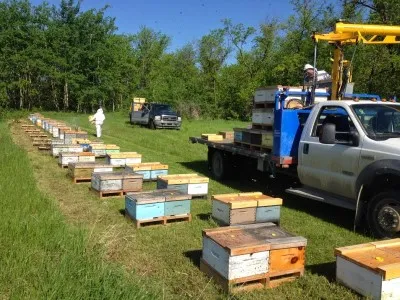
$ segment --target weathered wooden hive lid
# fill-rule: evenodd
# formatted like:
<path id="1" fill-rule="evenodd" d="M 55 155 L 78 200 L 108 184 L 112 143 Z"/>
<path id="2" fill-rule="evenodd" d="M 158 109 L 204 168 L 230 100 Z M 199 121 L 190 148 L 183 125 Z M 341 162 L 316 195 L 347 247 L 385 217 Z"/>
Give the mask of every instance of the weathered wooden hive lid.
<path id="1" fill-rule="evenodd" d="M 142 156 L 142 155 L 136 152 L 122 152 L 118 153 L 110 153 L 106 155 L 112 159 L 125 158 L 141 158 Z"/>
<path id="2" fill-rule="evenodd" d="M 383 280 L 389 280 L 397 278 L 400 278 L 400 238 L 395 239 L 386 240 L 338 248 L 335 249 L 335 255 L 341 256 L 350 261 L 383 276 Z"/>
<path id="3" fill-rule="evenodd" d="M 78 152 L 80 153 L 76 153 L 80 156 L 90 156 L 95 157 L 95 154 L 91 152 Z"/>
<path id="4" fill-rule="evenodd" d="M 78 157 L 80 153 L 74 152 L 62 152 L 58 155 L 62 158 L 65 157 Z"/>
<path id="5" fill-rule="evenodd" d="M 248 193 L 239 193 L 223 194 L 213 195 L 211 200 L 215 200 L 223 202 L 229 205 L 231 209 L 251 207 L 264 206 L 271 206 L 282 205 L 282 198 L 275 198 L 264 194 L 260 192 L 250 192 Z"/>
<path id="6" fill-rule="evenodd" d="M 120 148 L 120 147 L 114 144 L 106 144 L 105 147 L 106 145 L 106 150 L 119 150 Z"/>
<path id="7" fill-rule="evenodd" d="M 126 198 L 130 200 L 135 201 L 139 204 L 144 204 L 161 202 L 165 202 L 165 197 L 161 191 L 160 193 L 158 189 L 153 191 L 137 192 L 127 193 Z"/>
<path id="8" fill-rule="evenodd" d="M 102 180 L 121 179 L 142 179 L 143 177 L 143 175 L 137 173 L 125 171 L 119 171 L 117 172 L 103 172 L 93 173 L 94 178 L 95 177 L 99 177 Z M 110 165 L 107 166 L 110 167 Z"/>
<path id="9" fill-rule="evenodd" d="M 192 195 L 190 195 L 182 191 L 174 189 L 159 189 L 158 192 L 160 192 L 165 197 L 165 201 L 172 201 L 187 200 L 192 199 Z"/>
<path id="10" fill-rule="evenodd" d="M 75 162 L 77 163 L 72 163 L 71 166 L 72 168 L 81 169 L 85 169 L 102 168 L 108 168 L 112 167 L 111 165 L 103 163 L 95 162 Z"/>
<path id="11" fill-rule="evenodd" d="M 256 223 L 258 224 L 240 225 L 203 230 L 203 235 L 211 239 L 225 249 L 231 255 L 238 255 L 270 250 L 271 249 L 283 249 L 297 247 L 305 247 L 308 241 L 303 237 L 294 235 L 289 233 L 272 223 Z"/>
<path id="12" fill-rule="evenodd" d="M 144 163 L 139 163 L 126 165 L 129 167 L 133 169 L 134 170 L 140 171 L 141 170 L 163 170 L 168 169 L 168 165 L 164 164 L 162 164 L 159 162 L 148 162 Z"/>
<path id="13" fill-rule="evenodd" d="M 164 175 L 158 176 L 158 179 L 166 182 L 169 184 L 179 184 L 198 183 L 207 183 L 209 182 L 209 178 L 203 176 L 199 176 L 199 175 L 195 173 L 190 173 L 192 174 L 184 174 Z"/>
<path id="14" fill-rule="evenodd" d="M 83 148 L 79 145 L 69 144 L 55 144 L 51 146 L 54 148 L 69 148 L 78 149 Z"/>

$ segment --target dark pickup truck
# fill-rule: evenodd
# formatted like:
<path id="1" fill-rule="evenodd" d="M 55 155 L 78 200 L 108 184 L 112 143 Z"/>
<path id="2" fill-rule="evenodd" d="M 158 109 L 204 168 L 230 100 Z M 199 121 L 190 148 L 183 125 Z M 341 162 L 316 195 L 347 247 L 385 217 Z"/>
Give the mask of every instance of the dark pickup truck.
<path id="1" fill-rule="evenodd" d="M 152 103 L 141 103 L 139 110 L 133 101 L 132 102 L 132 108 L 130 114 L 130 124 L 136 124 L 147 125 L 149 128 L 154 129 L 163 128 L 180 129 L 181 125 L 181 118 L 170 106 L 166 104 Z"/>

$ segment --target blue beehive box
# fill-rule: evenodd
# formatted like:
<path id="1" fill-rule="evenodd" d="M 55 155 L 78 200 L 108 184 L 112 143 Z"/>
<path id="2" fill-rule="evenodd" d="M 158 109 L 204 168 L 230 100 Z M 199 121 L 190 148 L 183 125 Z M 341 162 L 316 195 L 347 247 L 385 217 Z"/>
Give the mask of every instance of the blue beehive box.
<path id="1" fill-rule="evenodd" d="M 129 193 L 125 199 L 125 212 L 134 220 L 149 220 L 160 217 L 167 216 L 172 216 L 190 214 L 191 202 L 191 196 L 180 191 L 167 189 L 169 190 L 162 189 L 164 190 L 159 190 L 136 193 Z"/>
<path id="2" fill-rule="evenodd" d="M 148 163 L 127 164 L 126 168 L 131 170 L 135 172 L 135 173 L 142 174 L 143 176 L 143 180 L 156 180 L 158 176 L 167 175 L 168 175 L 168 165 L 160 163 L 161 162 L 146 162 Z"/>

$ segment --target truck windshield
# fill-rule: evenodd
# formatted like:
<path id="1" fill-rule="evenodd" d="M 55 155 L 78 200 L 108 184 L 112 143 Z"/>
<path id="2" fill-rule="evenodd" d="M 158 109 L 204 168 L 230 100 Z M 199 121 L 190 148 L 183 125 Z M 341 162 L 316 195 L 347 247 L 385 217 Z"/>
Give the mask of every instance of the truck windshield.
<path id="1" fill-rule="evenodd" d="M 375 140 L 379 140 L 391 138 L 396 137 L 400 137 L 400 106 L 395 105 L 363 104 L 353 105 L 352 107 L 357 117 L 367 133 L 369 137 Z"/>
<path id="2" fill-rule="evenodd" d="M 155 105 L 154 108 L 155 112 L 159 113 L 164 112 L 164 113 L 167 112 L 173 112 L 172 108 L 168 105 Z"/>

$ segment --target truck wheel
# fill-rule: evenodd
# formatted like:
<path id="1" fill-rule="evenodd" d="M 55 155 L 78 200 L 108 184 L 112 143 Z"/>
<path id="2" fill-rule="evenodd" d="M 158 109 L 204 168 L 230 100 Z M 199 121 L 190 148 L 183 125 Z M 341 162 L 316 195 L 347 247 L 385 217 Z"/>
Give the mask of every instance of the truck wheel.
<path id="1" fill-rule="evenodd" d="M 211 162 L 211 169 L 214 176 L 217 180 L 221 180 L 228 177 L 230 168 L 230 164 L 229 159 L 227 159 L 221 151 L 214 151 L 212 155 Z"/>
<path id="2" fill-rule="evenodd" d="M 155 124 L 153 120 L 150 120 L 149 124 L 149 128 L 153 130 L 157 129 L 156 128 Z"/>
<path id="3" fill-rule="evenodd" d="M 400 196 L 399 191 L 387 191 L 379 193 L 372 198 L 368 206 L 368 222 L 373 235 L 378 238 L 400 238 Z"/>

